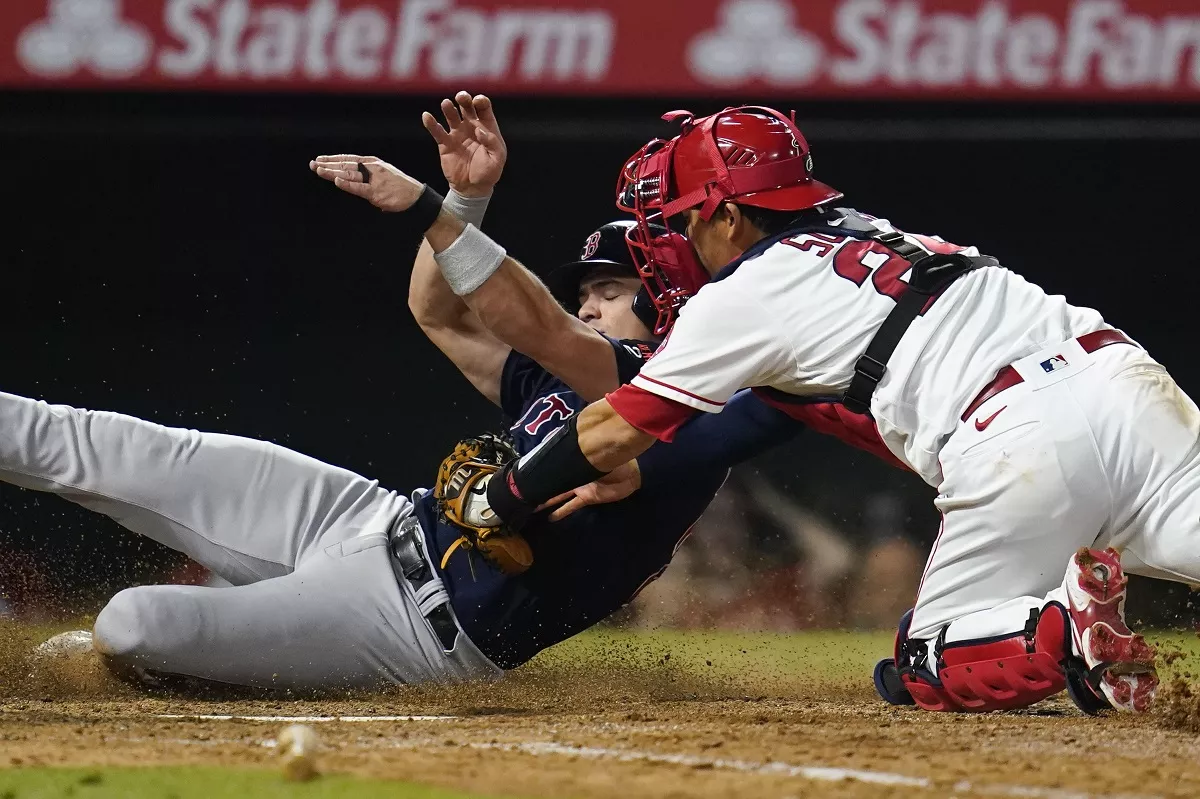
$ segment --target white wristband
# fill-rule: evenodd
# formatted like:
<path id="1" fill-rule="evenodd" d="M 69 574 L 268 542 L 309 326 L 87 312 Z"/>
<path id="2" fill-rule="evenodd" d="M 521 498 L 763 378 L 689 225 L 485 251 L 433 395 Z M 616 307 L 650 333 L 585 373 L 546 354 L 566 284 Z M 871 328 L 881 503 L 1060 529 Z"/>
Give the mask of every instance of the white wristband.
<path id="1" fill-rule="evenodd" d="M 506 256 L 505 249 L 485 235 L 475 226 L 468 224 L 458 238 L 447 248 L 433 256 L 442 274 L 454 293 L 459 296 L 470 294 L 479 288 L 502 264 Z"/>
<path id="2" fill-rule="evenodd" d="M 442 206 L 444 210 L 449 212 L 465 223 L 481 228 L 483 219 L 491 197 L 490 193 L 483 197 L 465 197 L 451 188 L 446 196 Z"/>

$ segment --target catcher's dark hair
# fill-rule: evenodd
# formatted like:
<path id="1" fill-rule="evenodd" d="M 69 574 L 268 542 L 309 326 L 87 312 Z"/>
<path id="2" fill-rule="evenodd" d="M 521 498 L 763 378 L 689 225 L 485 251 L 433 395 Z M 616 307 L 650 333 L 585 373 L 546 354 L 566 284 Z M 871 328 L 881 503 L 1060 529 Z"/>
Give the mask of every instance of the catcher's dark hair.
<path id="1" fill-rule="evenodd" d="M 803 225 L 814 222 L 825 214 L 820 208 L 807 209 L 800 211 L 781 211 L 740 204 L 736 204 L 744 217 L 759 230 L 769 237 L 774 236 Z"/>

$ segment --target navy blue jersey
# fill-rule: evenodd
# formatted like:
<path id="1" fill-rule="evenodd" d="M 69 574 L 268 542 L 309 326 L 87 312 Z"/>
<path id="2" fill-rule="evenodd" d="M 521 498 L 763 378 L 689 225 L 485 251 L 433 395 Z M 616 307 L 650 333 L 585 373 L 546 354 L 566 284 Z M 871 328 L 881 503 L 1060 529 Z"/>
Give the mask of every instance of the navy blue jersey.
<path id="1" fill-rule="evenodd" d="M 474 553 L 460 550 L 451 556 L 443 575 L 456 615 L 468 637 L 498 666 L 510 670 L 540 651 L 599 622 L 630 601 L 639 590 L 663 572 L 676 549 L 724 481 L 730 464 L 748 455 L 735 444 L 741 429 L 746 440 L 764 441 L 763 426 L 779 425 L 776 441 L 786 440 L 800 425 L 753 399 L 745 413 L 733 412 L 744 424 L 722 424 L 724 445 L 714 446 L 714 437 L 700 425 L 671 444 L 657 444 L 638 461 L 644 464 L 643 488 L 621 502 L 585 508 L 554 524 L 547 521 L 548 512 L 535 516 L 522 531 L 534 553 L 534 565 L 522 575 L 505 575 Z M 513 352 L 504 366 L 501 382 L 501 403 L 517 451 L 524 455 L 589 404 L 527 356 Z M 416 507 L 436 562 L 460 534 L 454 527 L 438 522 L 433 498 L 426 496 Z M 621 383 L 628 382 L 653 353 L 653 344 L 612 341 Z"/>

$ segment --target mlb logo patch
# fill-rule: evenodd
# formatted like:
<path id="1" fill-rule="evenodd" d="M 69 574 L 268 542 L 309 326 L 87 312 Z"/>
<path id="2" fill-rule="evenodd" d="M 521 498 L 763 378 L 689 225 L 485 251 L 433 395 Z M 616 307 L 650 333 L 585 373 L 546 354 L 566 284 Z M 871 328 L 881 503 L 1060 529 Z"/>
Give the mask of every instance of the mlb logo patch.
<path id="1" fill-rule="evenodd" d="M 1067 367 L 1069 362 L 1060 354 L 1059 354 L 1039 363 L 1045 373 L 1052 373 Z"/>

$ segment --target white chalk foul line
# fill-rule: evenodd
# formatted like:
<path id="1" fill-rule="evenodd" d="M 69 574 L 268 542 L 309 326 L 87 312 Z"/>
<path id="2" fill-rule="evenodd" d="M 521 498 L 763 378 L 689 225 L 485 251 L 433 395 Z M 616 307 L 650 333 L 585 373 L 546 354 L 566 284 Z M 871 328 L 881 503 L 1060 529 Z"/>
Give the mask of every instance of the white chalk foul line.
<path id="1" fill-rule="evenodd" d="M 628 762 L 638 761 L 697 767 L 708 767 L 767 775 L 800 776 L 815 780 L 834 781 L 850 779 L 879 784 L 927 787 L 931 784 L 928 779 L 893 773 L 814 766 L 800 766 L 777 762 L 762 763 L 731 759 L 699 757 L 694 755 L 659 753 L 646 751 L 574 746 L 548 742 L 494 743 L 468 743 L 469 748 L 517 751 L 533 755 L 561 755 L 594 759 L 606 759 Z"/>
<path id="2" fill-rule="evenodd" d="M 244 721 L 282 723 L 310 723 L 343 722 L 359 723 L 372 722 L 428 721 L 449 720 L 459 718 L 454 716 L 420 715 L 368 716 L 276 716 L 242 715 L 184 714 L 156 714 L 154 718 L 175 720 Z"/>
<path id="3" fill-rule="evenodd" d="M 469 748 L 524 752 L 533 755 L 561 755 L 594 759 L 607 759 L 625 762 L 637 761 L 732 770 L 763 775 L 797 776 L 820 781 L 855 780 L 868 783 L 917 787 L 930 787 L 933 783 L 930 779 L 888 772 L 831 767 L 794 765 L 781 762 L 764 763 L 731 759 L 709 758 L 691 755 L 658 753 L 647 751 L 573 746 L 548 742 L 498 743 L 468 743 Z M 1162 799 L 1158 797 L 1142 795 L 1090 794 L 1058 789 L 1033 786 L 994 784 L 978 784 L 961 780 L 954 785 L 954 790 L 1029 799 Z"/>

